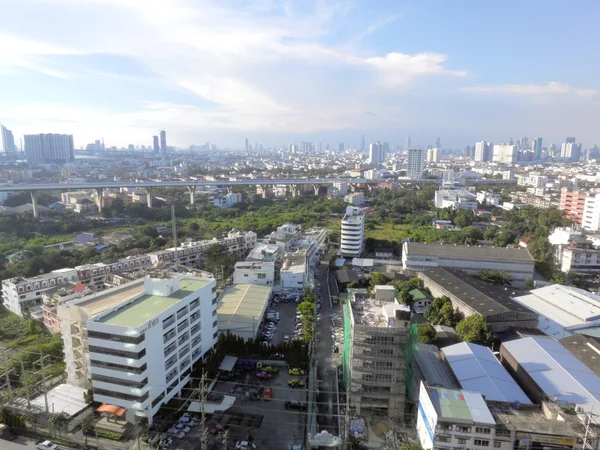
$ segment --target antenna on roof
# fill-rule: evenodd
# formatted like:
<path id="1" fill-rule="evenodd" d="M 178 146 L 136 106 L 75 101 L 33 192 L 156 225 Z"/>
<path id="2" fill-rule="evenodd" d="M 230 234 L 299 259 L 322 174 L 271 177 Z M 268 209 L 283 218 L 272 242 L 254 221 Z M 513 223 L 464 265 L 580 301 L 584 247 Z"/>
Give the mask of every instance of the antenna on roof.
<path id="1" fill-rule="evenodd" d="M 177 237 L 176 221 L 175 210 L 175 206 L 173 203 L 171 206 L 172 234 L 173 234 L 173 243 L 175 250 L 175 261 L 176 265 L 179 265 L 179 256 L 177 246 L 178 248 Z"/>

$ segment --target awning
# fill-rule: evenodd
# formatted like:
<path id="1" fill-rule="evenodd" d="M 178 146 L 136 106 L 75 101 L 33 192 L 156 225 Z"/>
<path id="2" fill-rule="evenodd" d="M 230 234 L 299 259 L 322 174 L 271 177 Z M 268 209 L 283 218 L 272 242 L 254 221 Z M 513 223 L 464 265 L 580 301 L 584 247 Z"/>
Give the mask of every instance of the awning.
<path id="1" fill-rule="evenodd" d="M 238 358 L 234 356 L 226 355 L 220 365 L 219 368 L 220 371 L 228 372 L 232 371 L 238 359 Z"/>
<path id="2" fill-rule="evenodd" d="M 126 411 L 127 410 L 123 408 L 115 405 L 111 405 L 103 404 L 97 410 L 97 412 L 106 412 L 118 417 L 121 417 L 125 415 Z"/>

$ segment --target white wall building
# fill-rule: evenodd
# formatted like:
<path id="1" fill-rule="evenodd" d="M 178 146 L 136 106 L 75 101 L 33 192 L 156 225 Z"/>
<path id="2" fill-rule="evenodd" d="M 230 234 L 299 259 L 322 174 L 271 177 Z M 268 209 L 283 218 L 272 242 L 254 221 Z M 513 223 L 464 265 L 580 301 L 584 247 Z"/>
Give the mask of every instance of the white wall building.
<path id="1" fill-rule="evenodd" d="M 473 210 L 478 208 L 477 197 L 473 194 L 467 191 L 459 189 L 454 190 L 441 190 L 435 191 L 434 198 L 434 204 L 436 208 L 451 208 L 455 210 L 458 209 L 468 209 Z"/>
<path id="2" fill-rule="evenodd" d="M 16 151 L 14 140 L 14 136 L 11 130 L 9 130 L 4 126 L 0 123 L 0 153 L 12 153 Z"/>
<path id="3" fill-rule="evenodd" d="M 361 192 L 353 192 L 355 193 L 351 193 L 344 196 L 344 201 L 351 204 L 355 206 L 360 206 L 364 204 L 365 198 L 363 193 Z"/>
<path id="4" fill-rule="evenodd" d="M 474 160 L 477 162 L 486 162 L 490 161 L 491 151 L 491 143 L 489 142 L 482 141 L 475 144 L 475 151 Z"/>
<path id="5" fill-rule="evenodd" d="M 345 196 L 348 192 L 348 182 L 344 181 L 333 182 L 332 186 L 337 189 L 340 196 Z"/>
<path id="6" fill-rule="evenodd" d="M 582 228 L 589 231 L 596 231 L 600 230 L 600 194 L 596 194 L 594 195 L 590 195 L 585 198 L 584 209 L 582 223 Z"/>
<path id="7" fill-rule="evenodd" d="M 482 204 L 484 203 L 488 206 L 498 206 L 500 203 L 500 194 L 491 192 L 483 191 L 479 191 L 476 196 L 476 201 Z"/>
<path id="8" fill-rule="evenodd" d="M 74 162 L 74 147 L 72 135 L 56 134 L 38 134 L 34 135 L 24 135 L 25 155 L 28 164 L 61 164 Z"/>
<path id="9" fill-rule="evenodd" d="M 427 150 L 427 162 L 439 163 L 440 159 L 440 149 L 438 148 L 431 148 Z"/>
<path id="10" fill-rule="evenodd" d="M 166 403 L 177 395 L 182 395 L 181 389 L 189 382 L 193 366 L 213 347 L 217 340 L 216 284 L 215 280 L 181 276 L 173 278 L 148 278 L 144 280 L 144 292 L 88 320 L 88 342 L 95 401 L 127 408 L 127 418 L 131 423 L 137 419 L 146 419 L 150 425 L 154 416 L 162 404 Z"/>
<path id="11" fill-rule="evenodd" d="M 424 168 L 425 164 L 425 158 L 426 154 L 424 149 L 420 148 L 414 148 L 412 149 L 408 149 L 407 162 L 407 176 L 413 179 L 418 179 L 422 178 Z"/>
<path id="12" fill-rule="evenodd" d="M 235 270 L 233 276 L 233 284 L 247 284 L 272 286 L 274 284 L 275 274 L 275 267 L 274 262 L 239 261 L 235 265 Z"/>
<path id="13" fill-rule="evenodd" d="M 213 199 L 211 202 L 214 206 L 221 208 L 229 208 L 242 201 L 242 193 L 229 193 L 222 196 Z"/>
<path id="14" fill-rule="evenodd" d="M 368 162 L 369 164 L 378 165 L 384 162 L 386 157 L 386 153 L 384 144 L 379 142 L 376 142 L 369 145 L 369 155 Z"/>
<path id="15" fill-rule="evenodd" d="M 493 161 L 508 164 L 515 164 L 518 160 L 518 150 L 516 145 L 500 144 L 498 145 L 494 145 L 493 150 Z"/>
<path id="16" fill-rule="evenodd" d="M 359 208 L 353 207 L 347 207 L 345 216 L 343 218 L 341 224 L 341 242 L 340 249 L 342 254 L 346 256 L 360 256 L 363 250 L 364 240 L 364 233 L 365 217 L 363 212 Z"/>

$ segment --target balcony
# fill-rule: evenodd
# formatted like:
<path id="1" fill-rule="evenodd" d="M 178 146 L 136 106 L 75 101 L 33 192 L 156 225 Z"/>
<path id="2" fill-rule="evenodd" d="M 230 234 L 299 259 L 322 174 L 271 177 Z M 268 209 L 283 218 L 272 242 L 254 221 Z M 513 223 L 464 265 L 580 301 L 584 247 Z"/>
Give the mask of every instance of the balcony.
<path id="1" fill-rule="evenodd" d="M 190 323 L 193 323 L 200 319 L 200 314 L 198 311 L 190 316 Z"/>
<path id="2" fill-rule="evenodd" d="M 185 319 L 185 320 L 179 323 L 178 326 L 178 332 L 180 332 L 185 329 L 189 326 L 189 323 L 187 319 Z"/>
<path id="3" fill-rule="evenodd" d="M 184 343 L 189 339 L 189 334 L 185 333 L 187 334 L 182 335 L 178 340 L 178 345 L 180 346 Z"/>
<path id="4" fill-rule="evenodd" d="M 193 349 L 201 343 L 201 337 L 199 336 L 192 341 L 191 346 Z"/>
<path id="5" fill-rule="evenodd" d="M 189 304 L 189 308 L 190 312 L 194 310 L 201 305 L 199 299 L 196 299 Z"/>
<path id="6" fill-rule="evenodd" d="M 163 330 L 168 328 L 170 326 L 175 323 L 175 318 L 173 315 L 163 321 Z"/>
<path id="7" fill-rule="evenodd" d="M 165 371 L 170 369 L 174 365 L 177 363 L 177 355 L 175 355 L 169 359 L 165 364 Z"/>
<path id="8" fill-rule="evenodd" d="M 186 346 L 181 350 L 179 354 L 179 358 L 181 359 L 190 352 L 190 348 Z"/>
<path id="9" fill-rule="evenodd" d="M 163 335 L 163 342 L 166 343 L 176 336 L 176 334 L 177 334 L 175 330 L 171 330 L 171 331 Z"/>
<path id="10" fill-rule="evenodd" d="M 186 316 L 187 314 L 187 307 L 185 307 L 181 309 L 177 312 L 177 319 L 180 319 Z"/>
<path id="11" fill-rule="evenodd" d="M 175 342 L 172 342 L 164 351 L 164 356 L 166 357 L 170 354 L 175 350 L 177 349 L 177 346 Z"/>
<path id="12" fill-rule="evenodd" d="M 200 324 L 198 324 L 191 328 L 191 334 L 194 335 L 201 330 L 201 328 Z"/>

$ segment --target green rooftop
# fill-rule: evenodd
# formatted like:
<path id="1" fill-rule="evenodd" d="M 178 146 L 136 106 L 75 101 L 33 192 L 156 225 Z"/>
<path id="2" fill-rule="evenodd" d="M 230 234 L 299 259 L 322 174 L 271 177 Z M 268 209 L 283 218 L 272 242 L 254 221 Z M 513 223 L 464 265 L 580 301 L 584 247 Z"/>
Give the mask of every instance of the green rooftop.
<path id="1" fill-rule="evenodd" d="M 155 317 L 184 298 L 206 285 L 208 281 L 197 279 L 183 279 L 180 283 L 180 289 L 167 297 L 155 295 L 144 294 L 134 301 L 98 319 L 98 322 L 124 327 L 135 328 L 140 326 L 149 320 Z"/>
<path id="2" fill-rule="evenodd" d="M 430 299 L 431 299 L 431 296 L 426 292 L 419 289 L 414 289 L 409 292 L 412 296 L 415 301 Z"/>

